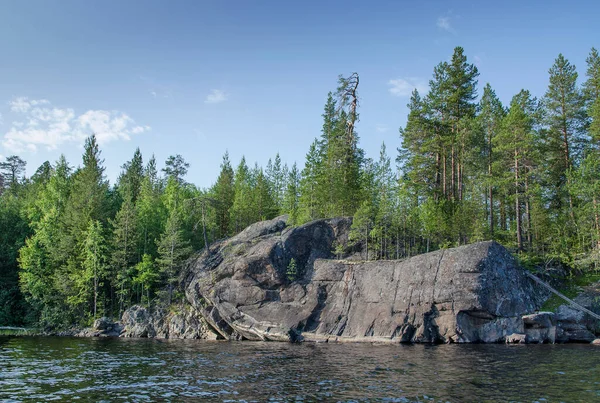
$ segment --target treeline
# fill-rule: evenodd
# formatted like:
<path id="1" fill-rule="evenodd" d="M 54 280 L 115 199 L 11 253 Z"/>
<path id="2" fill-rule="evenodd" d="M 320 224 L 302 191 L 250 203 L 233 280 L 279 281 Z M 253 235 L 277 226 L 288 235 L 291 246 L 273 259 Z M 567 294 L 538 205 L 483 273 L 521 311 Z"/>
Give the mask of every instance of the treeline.
<path id="1" fill-rule="evenodd" d="M 350 244 L 361 244 L 364 259 L 404 258 L 431 250 L 495 238 L 533 264 L 561 263 L 573 269 L 595 270 L 600 258 L 600 57 L 595 49 L 590 51 L 584 80 L 579 80 L 575 68 L 560 54 L 549 71 L 549 90 L 538 100 L 524 89 L 514 96 L 509 105 L 504 107 L 488 83 L 478 95 L 478 70 L 457 46 L 450 61 L 436 65 L 427 94 L 412 93 L 406 127 L 400 128 L 401 140 L 395 165 L 382 144 L 379 159 L 368 158 L 360 147 L 356 127 L 359 120 L 359 75 L 340 77 L 336 90 L 328 94 L 320 136 L 311 143 L 302 171 L 294 163 L 290 168 L 277 155 L 264 167 L 248 165 L 243 157 L 234 169 L 226 152 L 215 184 L 204 190 L 185 181 L 188 165 L 180 155 L 170 157 L 160 172 L 153 156 L 146 163 L 138 149 L 112 187 L 106 180 L 100 151 L 93 135 L 86 140 L 82 166 L 75 169 L 62 156 L 55 164 L 45 163 L 29 178 L 24 177 L 25 162 L 15 155 L 1 163 L 0 230 L 0 323 L 34 322 L 52 326 L 85 323 L 100 315 L 117 316 L 131 304 L 171 303 L 182 298 L 176 286 L 187 258 L 195 251 L 236 233 L 252 223 L 286 213 L 292 226 L 324 217 L 354 216 Z M 338 251 L 352 245 L 335 245 Z"/>

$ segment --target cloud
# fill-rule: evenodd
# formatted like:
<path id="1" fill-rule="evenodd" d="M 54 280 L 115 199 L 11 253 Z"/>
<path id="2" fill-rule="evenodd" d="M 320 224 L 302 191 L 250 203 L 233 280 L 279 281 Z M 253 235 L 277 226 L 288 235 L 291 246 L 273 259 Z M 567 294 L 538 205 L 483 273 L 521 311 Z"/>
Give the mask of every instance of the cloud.
<path id="1" fill-rule="evenodd" d="M 417 77 L 407 77 L 405 78 L 400 78 L 389 80 L 388 85 L 390 86 L 389 91 L 391 94 L 399 97 L 403 97 L 410 96 L 415 88 L 422 94 L 427 92 L 428 88 L 427 84 L 425 80 Z"/>
<path id="2" fill-rule="evenodd" d="M 0 125 L 2 125 L 4 123 L 3 118 L 3 116 L 0 112 Z"/>
<path id="3" fill-rule="evenodd" d="M 480 56 L 476 55 L 473 58 L 473 62 L 478 68 L 481 67 L 482 62 L 482 58 Z"/>
<path id="4" fill-rule="evenodd" d="M 375 128 L 377 132 L 382 133 L 384 133 L 388 131 L 389 129 L 386 125 L 382 124 L 377 124 Z"/>
<path id="5" fill-rule="evenodd" d="M 452 27 L 449 16 L 440 16 L 442 17 L 438 17 L 436 24 L 439 29 L 455 34 L 456 32 L 454 28 Z"/>
<path id="6" fill-rule="evenodd" d="M 216 89 L 212 89 L 210 93 L 207 96 L 204 102 L 208 104 L 215 104 L 223 102 L 227 100 L 228 99 L 228 95 L 222 90 Z"/>
<path id="7" fill-rule="evenodd" d="M 37 100 L 30 100 L 26 97 L 17 97 L 9 103 L 12 112 L 20 113 L 24 113 L 33 107 L 40 105 L 45 105 L 49 104 L 49 101 L 45 99 Z"/>
<path id="8" fill-rule="evenodd" d="M 112 141 L 129 140 L 131 135 L 140 134 L 149 130 L 149 126 L 136 125 L 134 120 L 125 113 L 117 111 L 90 110 L 78 116 L 72 108 L 60 108 L 52 106 L 48 100 L 30 100 L 25 97 L 20 97 L 10 102 L 11 110 L 21 116 L 21 121 L 15 121 L 4 135 L 1 143 L 5 148 L 14 152 L 21 152 L 25 151 L 36 152 L 39 146 L 51 151 L 66 143 L 72 143 L 81 144 L 88 135 L 95 134 L 100 144 L 105 144 Z"/>

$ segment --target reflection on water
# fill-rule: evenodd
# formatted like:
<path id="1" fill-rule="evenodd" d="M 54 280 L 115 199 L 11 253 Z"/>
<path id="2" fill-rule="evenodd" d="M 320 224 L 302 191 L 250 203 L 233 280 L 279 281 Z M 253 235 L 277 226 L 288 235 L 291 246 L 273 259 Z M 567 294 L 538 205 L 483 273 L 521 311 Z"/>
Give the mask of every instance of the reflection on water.
<path id="1" fill-rule="evenodd" d="M 600 402 L 600 348 L 588 345 L 507 346 L 503 345 L 439 345 L 297 344 L 247 342 L 218 342 L 170 340 L 90 339 L 35 337 L 0 337 L 0 402 L 64 400 L 149 402 L 153 401 L 292 402 L 329 401 L 340 402 L 469 402 L 473 401 L 566 402 Z"/>

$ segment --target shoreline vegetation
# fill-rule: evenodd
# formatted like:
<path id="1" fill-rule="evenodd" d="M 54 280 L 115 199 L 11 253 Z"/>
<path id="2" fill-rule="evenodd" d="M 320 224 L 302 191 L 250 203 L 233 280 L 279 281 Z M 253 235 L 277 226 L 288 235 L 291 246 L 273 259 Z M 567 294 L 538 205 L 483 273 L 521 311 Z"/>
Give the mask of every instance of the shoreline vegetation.
<path id="1" fill-rule="evenodd" d="M 327 94 L 321 134 L 311 143 L 304 164 L 285 164 L 277 153 L 264 167 L 249 164 L 243 157 L 234 168 L 225 151 L 220 172 L 212 187 L 203 189 L 185 180 L 189 165 L 181 155 L 170 156 L 160 170 L 154 157 L 143 157 L 139 149 L 122 167 L 122 172 L 114 185 L 106 180 L 101 152 L 93 133 L 85 141 L 82 164 L 75 167 L 62 156 L 55 162 L 45 161 L 30 178 L 25 176 L 26 161 L 13 154 L 0 164 L 0 326 L 34 328 L 50 333 L 65 328 L 90 326 L 99 317 L 119 319 L 130 306 L 172 306 L 184 300 L 179 283 L 189 257 L 216 242 L 238 233 L 251 224 L 287 213 L 293 227 L 321 218 L 353 216 L 348 245 L 334 245 L 334 254 L 356 244 L 364 251 L 363 260 L 403 259 L 431 251 L 493 239 L 508 248 L 527 269 L 538 272 L 569 297 L 599 278 L 600 256 L 600 54 L 592 48 L 582 74 L 561 54 L 548 71 L 548 90 L 537 98 L 524 88 L 504 106 L 490 84 L 478 85 L 478 68 L 467 60 L 464 49 L 456 46 L 450 59 L 435 66 L 427 93 L 412 92 L 406 126 L 400 128 L 400 139 L 390 138 L 390 144 L 398 150 L 392 157 L 384 143 L 378 158 L 369 158 L 359 146 L 360 75 L 339 76 L 337 89 Z M 543 308 L 557 309 L 556 301 L 550 299 Z"/>

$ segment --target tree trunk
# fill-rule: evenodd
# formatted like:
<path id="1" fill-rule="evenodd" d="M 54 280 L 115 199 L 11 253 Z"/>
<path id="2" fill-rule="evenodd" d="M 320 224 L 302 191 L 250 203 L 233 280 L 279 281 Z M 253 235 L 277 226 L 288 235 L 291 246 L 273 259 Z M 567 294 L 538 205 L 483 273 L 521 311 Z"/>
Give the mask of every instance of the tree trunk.
<path id="1" fill-rule="evenodd" d="M 527 236 L 528 250 L 531 251 L 532 249 L 532 236 L 531 213 L 530 205 L 529 182 L 529 178 L 525 176 L 525 204 L 527 223 Z"/>
<path id="2" fill-rule="evenodd" d="M 515 180 L 515 211 L 516 225 L 517 247 L 517 251 L 521 252 L 522 248 L 522 243 L 521 220 L 520 206 L 519 187 L 519 169 L 518 152 L 515 148 L 514 158 Z"/>
<path id="3" fill-rule="evenodd" d="M 598 250 L 599 248 L 600 250 L 600 218 L 598 212 L 598 205 L 596 196 L 594 196 L 593 199 L 594 216 L 595 220 L 596 230 L 596 235 L 597 239 L 596 241 Z"/>
<path id="4" fill-rule="evenodd" d="M 491 181 L 488 185 L 489 212 L 489 218 L 490 234 L 492 238 L 494 234 L 494 208 L 493 191 L 493 187 Z M 492 153 L 492 136 L 490 131 L 490 135 L 488 137 L 488 180 L 492 180 L 492 160 L 493 162 Z"/>

